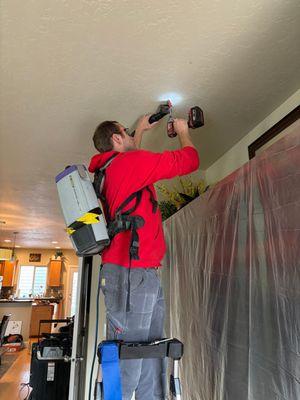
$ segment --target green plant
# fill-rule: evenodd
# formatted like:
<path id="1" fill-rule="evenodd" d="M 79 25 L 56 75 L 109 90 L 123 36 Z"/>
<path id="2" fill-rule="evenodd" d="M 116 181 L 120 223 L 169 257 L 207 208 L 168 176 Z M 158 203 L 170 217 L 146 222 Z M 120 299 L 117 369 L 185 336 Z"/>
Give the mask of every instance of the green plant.
<path id="1" fill-rule="evenodd" d="M 62 257 L 63 256 L 63 252 L 60 250 L 59 250 L 55 252 L 55 259 L 59 258 L 57 257 Z"/>
<path id="2" fill-rule="evenodd" d="M 168 218 L 175 213 L 176 213 L 177 209 L 175 205 L 172 202 L 168 201 L 160 201 L 159 204 L 160 212 L 161 210 L 162 220 L 164 221 Z"/>
<path id="3" fill-rule="evenodd" d="M 180 189 L 174 186 L 173 190 L 168 189 L 165 185 L 161 184 L 156 185 L 157 189 L 163 196 L 167 200 L 160 201 L 159 205 L 162 215 L 162 219 L 164 220 L 168 218 L 172 215 L 178 210 L 183 207 L 191 201 L 198 197 L 208 189 L 208 186 L 206 185 L 204 180 L 200 180 L 194 183 L 190 176 L 188 176 L 183 178 L 179 178 L 180 185 Z"/>

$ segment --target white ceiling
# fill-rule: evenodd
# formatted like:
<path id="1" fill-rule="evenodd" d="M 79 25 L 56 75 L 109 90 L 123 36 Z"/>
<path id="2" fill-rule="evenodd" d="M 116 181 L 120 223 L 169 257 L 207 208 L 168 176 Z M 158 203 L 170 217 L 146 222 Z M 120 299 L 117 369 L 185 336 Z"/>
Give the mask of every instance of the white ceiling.
<path id="1" fill-rule="evenodd" d="M 204 170 L 300 87 L 300 74 L 300 4 L 298 0 L 164 0 L 60 0 L 1 0 L 1 62 L 0 71 L 1 85 L 0 220 L 6 220 L 0 234 L 0 245 L 4 245 L 3 238 L 13 238 L 12 231 L 20 231 L 17 241 L 24 247 L 53 247 L 51 240 L 58 240 L 60 247 L 71 247 L 65 232 L 54 183 L 54 176 L 70 163 L 86 163 L 94 152 L 91 141 L 94 128 L 104 119 L 115 119 L 130 127 L 141 114 L 155 111 L 160 97 L 167 92 L 176 92 L 184 98 L 174 111 L 179 116 L 185 116 L 190 106 L 200 105 L 205 113 L 206 126 L 192 133 L 199 150 Z M 166 138 L 165 120 L 158 129 L 145 135 L 144 144 L 147 149 L 160 150 L 177 147 L 177 141 Z"/>

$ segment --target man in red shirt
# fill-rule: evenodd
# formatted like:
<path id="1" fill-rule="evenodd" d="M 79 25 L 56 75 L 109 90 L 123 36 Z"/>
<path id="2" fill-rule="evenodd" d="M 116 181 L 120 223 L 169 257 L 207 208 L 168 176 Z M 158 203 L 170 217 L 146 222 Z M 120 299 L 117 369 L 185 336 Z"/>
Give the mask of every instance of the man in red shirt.
<path id="1" fill-rule="evenodd" d="M 191 140 L 186 120 L 175 119 L 174 126 L 181 146 L 180 150 L 156 153 L 139 149 L 144 132 L 156 125 L 148 122 L 149 116 L 143 116 L 138 123 L 134 137 L 129 136 L 126 128 L 114 121 L 105 121 L 98 126 L 93 137 L 94 144 L 99 153 L 91 159 L 89 171 L 94 172 L 105 165 L 111 157 L 115 156 L 106 169 L 104 183 L 101 194 L 105 197 L 108 208 L 106 215 L 112 221 L 121 213 L 132 210 L 128 215 L 142 217 L 143 222 L 134 231 L 130 229 L 118 233 L 112 238 L 110 246 L 102 252 L 102 266 L 100 274 L 101 288 L 105 297 L 107 320 L 107 339 L 115 339 L 127 341 L 151 341 L 163 338 L 165 306 L 158 271 L 166 249 L 160 212 L 157 206 L 157 198 L 153 184 L 162 179 L 169 179 L 191 173 L 199 168 L 199 155 Z M 158 359 L 144 360 L 120 360 L 122 380 L 122 400 L 131 400 L 134 391 L 136 400 L 165 400 L 165 382 L 164 363 Z M 119 207 L 131 194 L 139 192 L 139 200 L 133 198 L 119 211 Z"/>

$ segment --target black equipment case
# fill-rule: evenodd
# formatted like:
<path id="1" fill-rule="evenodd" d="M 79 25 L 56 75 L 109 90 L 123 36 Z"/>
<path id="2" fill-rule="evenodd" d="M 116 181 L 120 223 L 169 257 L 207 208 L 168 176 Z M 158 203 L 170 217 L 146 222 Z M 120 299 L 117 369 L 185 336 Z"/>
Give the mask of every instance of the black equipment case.
<path id="1" fill-rule="evenodd" d="M 64 332 L 49 334 L 42 334 L 43 339 L 37 343 L 33 343 L 32 350 L 30 372 L 30 380 L 29 384 L 32 389 L 29 400 L 68 400 L 69 391 L 70 369 L 70 359 L 72 348 L 72 338 L 71 334 L 72 330 L 64 329 Z M 56 320 L 41 320 L 39 324 L 48 323 L 59 323 L 64 322 L 72 325 L 71 319 L 58 319 Z"/>

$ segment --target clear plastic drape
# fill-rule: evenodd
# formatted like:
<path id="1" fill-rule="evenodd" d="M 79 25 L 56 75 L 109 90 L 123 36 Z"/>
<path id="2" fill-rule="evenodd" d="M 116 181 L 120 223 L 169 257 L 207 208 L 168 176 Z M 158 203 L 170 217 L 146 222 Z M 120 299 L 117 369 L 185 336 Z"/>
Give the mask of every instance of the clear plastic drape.
<path id="1" fill-rule="evenodd" d="M 164 262 L 163 278 L 168 306 L 168 320 L 169 334 L 182 340 L 185 345 L 185 354 L 181 364 L 181 375 L 184 400 L 300 400 L 300 131 L 283 138 L 212 188 L 206 194 L 195 200 L 166 221 L 164 226 L 168 249 Z"/>

